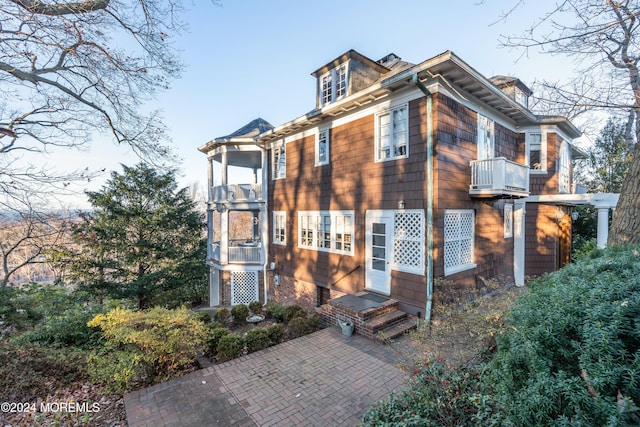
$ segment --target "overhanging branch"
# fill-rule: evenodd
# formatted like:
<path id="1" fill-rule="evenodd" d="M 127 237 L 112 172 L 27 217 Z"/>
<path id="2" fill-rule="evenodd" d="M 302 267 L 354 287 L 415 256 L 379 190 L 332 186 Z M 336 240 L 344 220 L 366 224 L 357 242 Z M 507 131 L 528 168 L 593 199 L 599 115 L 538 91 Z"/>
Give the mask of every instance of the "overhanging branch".
<path id="1" fill-rule="evenodd" d="M 71 14 L 79 14 L 92 12 L 98 10 L 104 10 L 109 4 L 111 0 L 87 0 L 76 2 L 71 2 L 59 4 L 49 4 L 40 0 L 8 0 L 32 13 L 53 16 L 59 16 Z"/>

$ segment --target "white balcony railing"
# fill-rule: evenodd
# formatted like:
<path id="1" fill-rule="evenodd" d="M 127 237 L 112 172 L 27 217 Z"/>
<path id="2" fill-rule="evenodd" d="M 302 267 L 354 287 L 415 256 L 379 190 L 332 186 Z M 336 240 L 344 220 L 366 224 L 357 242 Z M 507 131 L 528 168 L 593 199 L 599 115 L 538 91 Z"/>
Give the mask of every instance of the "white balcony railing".
<path id="1" fill-rule="evenodd" d="M 211 201 L 215 202 L 226 201 L 253 201 L 262 199 L 262 184 L 230 184 L 225 186 L 221 185 L 212 188 Z"/>
<path id="2" fill-rule="evenodd" d="M 230 240 L 227 249 L 227 262 L 238 264 L 263 264 L 262 246 L 260 241 Z M 222 242 L 212 242 L 212 259 L 222 263 Z"/>
<path id="3" fill-rule="evenodd" d="M 529 195 L 529 169 L 528 167 L 506 159 L 501 157 L 490 159 L 471 161 L 471 176 L 470 195 L 485 197 L 490 197 L 503 195 L 507 195 L 525 197 Z"/>

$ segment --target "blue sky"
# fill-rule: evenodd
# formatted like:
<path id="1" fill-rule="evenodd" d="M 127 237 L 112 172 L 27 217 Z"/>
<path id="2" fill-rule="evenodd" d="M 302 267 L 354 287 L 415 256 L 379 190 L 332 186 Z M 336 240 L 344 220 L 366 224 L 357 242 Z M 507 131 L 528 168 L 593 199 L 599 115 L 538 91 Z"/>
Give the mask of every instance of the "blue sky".
<path id="1" fill-rule="evenodd" d="M 394 2 L 374 0 L 326 0 L 322 2 L 271 0 L 221 0 L 220 8 L 204 0 L 187 1 L 190 11 L 185 17 L 191 29 L 176 40 L 187 68 L 181 79 L 174 82 L 171 89 L 149 105 L 163 111 L 177 153 L 182 157 L 180 184 L 186 186 L 193 182 L 206 183 L 206 156 L 198 151 L 197 147 L 218 136 L 229 134 L 255 118 L 262 117 L 276 126 L 300 116 L 314 108 L 315 100 L 315 81 L 310 73 L 351 48 L 375 60 L 392 52 L 409 62 L 418 63 L 447 50 L 453 51 L 478 71 L 488 77 L 498 74 L 517 76 L 528 85 L 537 79 L 560 80 L 572 74 L 571 64 L 564 59 L 535 54 L 517 60 L 522 53 L 498 47 L 498 35 L 519 33 L 555 5 L 553 1 L 522 2 L 505 21 L 499 18 L 516 4 L 519 0 L 456 0 L 445 2 L 398 0 Z M 121 162 L 130 165 L 138 162 L 130 152 L 107 141 L 96 139 L 88 151 L 81 153 L 64 153 L 66 162 L 117 171 Z M 105 181 L 97 179 L 86 188 L 96 191 Z M 84 206 L 84 195 L 72 201 L 72 205 Z"/>

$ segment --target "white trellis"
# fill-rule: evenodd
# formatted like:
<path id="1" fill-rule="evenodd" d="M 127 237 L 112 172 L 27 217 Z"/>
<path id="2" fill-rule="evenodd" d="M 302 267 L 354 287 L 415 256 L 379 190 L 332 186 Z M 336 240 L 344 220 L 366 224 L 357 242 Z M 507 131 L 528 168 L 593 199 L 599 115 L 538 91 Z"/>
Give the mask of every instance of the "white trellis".
<path id="1" fill-rule="evenodd" d="M 236 271 L 231 273 L 231 305 L 243 304 L 247 305 L 253 301 L 259 301 L 259 277 L 257 271 Z"/>
<path id="2" fill-rule="evenodd" d="M 424 271 L 424 216 L 422 211 L 414 212 L 396 212 L 394 216 L 393 263 L 395 268 L 403 271 L 421 273 Z"/>

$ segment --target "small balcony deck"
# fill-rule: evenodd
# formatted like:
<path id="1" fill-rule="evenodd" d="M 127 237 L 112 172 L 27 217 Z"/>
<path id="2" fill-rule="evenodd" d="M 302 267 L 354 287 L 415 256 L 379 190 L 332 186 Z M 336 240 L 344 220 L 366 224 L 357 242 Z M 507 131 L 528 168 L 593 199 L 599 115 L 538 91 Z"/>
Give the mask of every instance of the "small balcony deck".
<path id="1" fill-rule="evenodd" d="M 228 263 L 235 264 L 264 264 L 264 259 L 261 242 L 256 240 L 243 240 L 230 240 L 227 249 Z M 211 255 L 214 260 L 221 262 L 221 250 L 222 252 L 221 242 L 217 241 L 212 243 L 213 246 Z"/>
<path id="2" fill-rule="evenodd" d="M 507 196 L 514 197 L 525 197 L 529 196 L 529 169 L 526 165 L 522 165 L 502 157 L 489 159 L 473 161 L 470 162 L 471 170 L 471 184 L 469 190 L 470 197 L 487 198 Z"/>
<path id="3" fill-rule="evenodd" d="M 213 202 L 238 201 L 258 201 L 262 200 L 262 184 L 230 184 L 225 186 L 221 185 L 213 187 L 211 190 L 211 195 L 210 200 Z"/>

